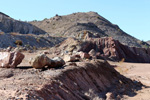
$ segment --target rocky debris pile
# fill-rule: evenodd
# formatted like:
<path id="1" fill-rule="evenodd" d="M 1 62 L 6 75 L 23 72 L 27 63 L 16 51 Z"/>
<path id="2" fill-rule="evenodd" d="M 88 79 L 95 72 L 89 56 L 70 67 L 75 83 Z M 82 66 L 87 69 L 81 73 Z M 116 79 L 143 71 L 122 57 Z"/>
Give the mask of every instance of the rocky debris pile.
<path id="1" fill-rule="evenodd" d="M 33 68 L 40 69 L 51 68 L 55 68 L 62 67 L 65 63 L 65 61 L 59 57 L 54 57 L 56 58 L 51 59 L 44 54 L 39 54 L 41 55 L 37 55 L 35 58 L 31 58 L 30 62 L 29 62 Z"/>
<path id="2" fill-rule="evenodd" d="M 25 56 L 21 53 L 19 52 L 0 52 L 0 67 L 3 68 L 16 68 L 18 64 L 19 65 L 21 63 Z"/>
<path id="3" fill-rule="evenodd" d="M 83 32 L 79 33 L 78 32 L 77 38 L 84 40 L 88 39 L 89 38 L 98 38 L 102 37 L 100 34 L 96 33 L 91 33 L 90 31 L 84 30 Z M 107 35 L 106 34 L 106 36 L 107 36 Z"/>
<path id="4" fill-rule="evenodd" d="M 67 39 L 59 45 L 57 46 L 56 51 L 58 50 L 60 52 L 57 54 L 64 54 L 62 55 L 71 54 L 70 58 L 68 56 L 68 61 L 69 59 L 71 60 L 69 61 L 74 60 L 74 55 L 81 53 L 80 56 L 82 58 L 86 58 L 101 59 L 105 59 L 115 61 L 122 61 L 120 60 L 124 59 L 124 61 L 129 62 L 146 63 L 150 63 L 150 49 L 143 48 L 131 47 L 122 44 L 117 40 L 115 40 L 111 37 L 106 37 L 102 38 L 87 38 L 87 40 L 83 41 L 72 38 L 69 38 Z"/>

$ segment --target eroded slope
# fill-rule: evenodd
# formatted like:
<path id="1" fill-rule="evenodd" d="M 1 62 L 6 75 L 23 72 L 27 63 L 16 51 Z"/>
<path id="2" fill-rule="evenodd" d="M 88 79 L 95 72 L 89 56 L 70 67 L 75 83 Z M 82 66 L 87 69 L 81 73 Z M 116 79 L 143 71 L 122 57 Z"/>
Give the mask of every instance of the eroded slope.
<path id="1" fill-rule="evenodd" d="M 102 61 L 97 60 L 95 61 L 82 62 L 78 62 L 77 61 L 76 66 L 64 66 L 64 68 L 60 69 L 53 69 L 44 71 L 36 70 L 38 69 L 27 68 L 23 68 L 21 67 L 17 69 L 0 69 L 1 74 L 0 81 L 0 99 L 6 98 L 6 99 L 10 98 L 15 99 L 24 98 L 22 99 L 27 99 L 54 100 L 71 100 L 69 99 L 76 100 L 92 99 L 97 98 L 97 99 L 104 98 L 116 98 L 120 98 L 124 95 L 133 96 L 134 94 L 135 96 L 134 91 L 138 90 L 142 86 L 141 84 L 137 82 L 133 82 L 133 81 L 121 75 L 116 71 L 114 70 L 112 66 L 107 63 L 108 62 Z"/>

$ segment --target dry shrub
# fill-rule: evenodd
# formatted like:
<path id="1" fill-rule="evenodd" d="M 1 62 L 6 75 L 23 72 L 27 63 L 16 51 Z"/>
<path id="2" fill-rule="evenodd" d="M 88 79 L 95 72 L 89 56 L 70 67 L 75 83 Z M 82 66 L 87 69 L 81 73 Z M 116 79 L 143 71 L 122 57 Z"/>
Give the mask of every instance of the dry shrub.
<path id="1" fill-rule="evenodd" d="M 35 46 L 33 46 L 33 50 L 35 50 L 36 52 L 37 48 L 36 46 Z"/>
<path id="2" fill-rule="evenodd" d="M 40 38 L 36 38 L 36 40 L 39 44 L 40 41 Z"/>
<path id="3" fill-rule="evenodd" d="M 16 39 L 15 44 L 18 45 L 22 46 L 23 44 L 24 43 L 20 40 L 17 40 Z"/>
<path id="4" fill-rule="evenodd" d="M 122 58 L 121 61 L 119 61 L 120 64 L 124 62 L 125 60 L 125 58 Z"/>
<path id="5" fill-rule="evenodd" d="M 0 32 L 0 35 L 3 35 L 4 33 L 5 32 Z"/>

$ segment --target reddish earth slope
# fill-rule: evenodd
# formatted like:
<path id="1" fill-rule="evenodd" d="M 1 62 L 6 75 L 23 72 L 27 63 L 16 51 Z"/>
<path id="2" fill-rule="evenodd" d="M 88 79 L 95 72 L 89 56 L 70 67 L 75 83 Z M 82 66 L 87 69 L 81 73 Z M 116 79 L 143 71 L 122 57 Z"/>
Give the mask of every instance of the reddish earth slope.
<path id="1" fill-rule="evenodd" d="M 132 62 L 145 63 L 150 63 L 150 49 L 140 48 L 134 47 L 130 47 L 122 44 L 117 40 L 115 40 L 110 37 L 105 37 L 107 38 L 91 38 L 86 41 L 82 46 L 81 51 L 88 52 L 92 49 L 93 49 L 97 52 L 99 52 L 101 56 L 107 59 L 110 59 L 115 61 L 119 61 L 123 59 L 128 62 Z"/>
<path id="2" fill-rule="evenodd" d="M 67 52 L 65 51 L 72 52 L 77 52 L 82 51 L 88 53 L 92 50 L 93 51 L 95 51 L 95 58 L 101 58 L 114 61 L 120 61 L 122 60 L 128 62 L 146 63 L 150 63 L 150 48 L 147 49 L 145 48 L 130 47 L 126 45 L 121 44 L 118 40 L 114 40 L 113 38 L 109 37 L 105 37 L 103 38 L 88 38 L 84 41 L 78 40 L 77 39 L 69 38 L 64 41 L 59 45 L 57 49 L 61 52 Z"/>
<path id="3" fill-rule="evenodd" d="M 33 68 L 25 69 L 21 68 L 15 69 L 0 69 L 1 76 L 0 77 L 0 99 L 6 98 L 7 99 L 17 99 L 21 98 L 25 99 L 54 100 L 81 100 L 88 99 L 86 100 L 97 98 L 97 99 L 104 98 L 116 98 L 120 98 L 124 95 L 133 96 L 134 94 L 135 96 L 134 91 L 141 88 L 141 84 L 133 81 L 121 75 L 110 66 L 107 62 L 101 61 L 90 61 L 86 62 L 76 62 L 77 66 L 65 66 L 64 68 L 55 70 L 51 70 L 41 71 L 37 69 L 31 69 Z"/>

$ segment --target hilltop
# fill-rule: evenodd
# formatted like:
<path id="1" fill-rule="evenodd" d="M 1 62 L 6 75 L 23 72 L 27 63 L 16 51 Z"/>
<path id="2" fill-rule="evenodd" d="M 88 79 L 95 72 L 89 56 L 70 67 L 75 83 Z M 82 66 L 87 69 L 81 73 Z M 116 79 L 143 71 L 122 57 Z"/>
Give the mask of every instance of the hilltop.
<path id="1" fill-rule="evenodd" d="M 79 35 L 84 33 L 86 31 L 90 32 L 92 34 L 97 37 L 114 37 L 112 38 L 118 40 L 122 43 L 126 45 L 131 46 L 142 47 L 141 41 L 126 33 L 122 30 L 120 29 L 118 25 L 113 24 L 109 21 L 95 12 L 88 12 L 84 13 L 80 12 L 79 13 L 75 13 L 68 15 L 63 16 L 57 15 L 49 19 L 45 19 L 41 21 L 35 21 L 29 22 L 32 24 L 45 31 L 51 35 L 55 36 L 72 37 L 78 38 Z"/>
<path id="2" fill-rule="evenodd" d="M 61 38 L 53 37 L 49 36 L 46 32 L 39 28 L 27 22 L 23 22 L 23 21 L 16 20 L 5 14 L 1 12 L 0 13 L 0 48 L 3 49 L 1 48 L 6 48 L 10 46 L 15 47 L 16 47 L 18 43 L 15 43 L 19 41 L 20 41 L 21 45 L 22 46 L 30 48 L 37 47 L 35 48 L 46 47 L 51 47 L 55 45 L 60 41 L 62 40 Z"/>
<path id="3" fill-rule="evenodd" d="M 42 30 L 33 25 L 26 22 L 21 21 L 17 20 L 16 20 L 1 12 L 0 13 L 0 31 L 2 31 L 6 33 L 14 32 L 18 32 L 22 34 L 30 34 L 28 33 L 33 34 L 37 34 L 37 35 L 41 34 L 45 34 L 45 31 Z"/>

